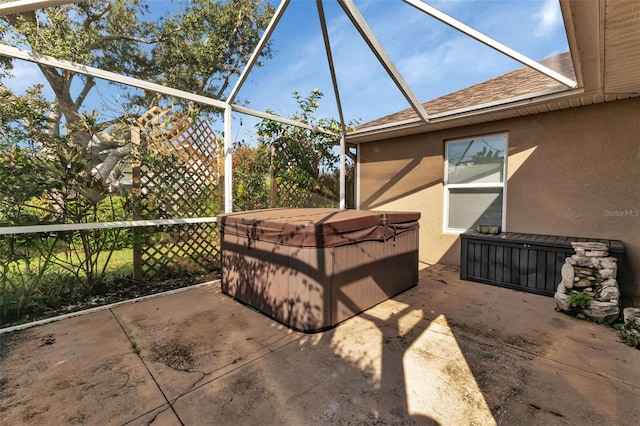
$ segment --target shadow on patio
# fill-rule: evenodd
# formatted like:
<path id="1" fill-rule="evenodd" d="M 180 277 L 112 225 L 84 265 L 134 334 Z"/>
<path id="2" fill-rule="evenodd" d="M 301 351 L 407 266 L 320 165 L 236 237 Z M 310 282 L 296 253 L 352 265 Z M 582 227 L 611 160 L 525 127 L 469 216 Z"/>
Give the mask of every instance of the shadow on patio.
<path id="1" fill-rule="evenodd" d="M 554 311 L 555 302 L 550 298 L 459 280 L 459 270 L 441 265 L 423 267 L 418 286 L 374 307 L 328 331 L 315 334 L 297 333 L 222 294 L 218 285 L 206 286 L 0 336 L 0 412 L 4 424 L 292 424 L 573 424 L 633 424 L 640 415 L 640 352 L 619 342 L 614 329 L 568 317 Z"/>

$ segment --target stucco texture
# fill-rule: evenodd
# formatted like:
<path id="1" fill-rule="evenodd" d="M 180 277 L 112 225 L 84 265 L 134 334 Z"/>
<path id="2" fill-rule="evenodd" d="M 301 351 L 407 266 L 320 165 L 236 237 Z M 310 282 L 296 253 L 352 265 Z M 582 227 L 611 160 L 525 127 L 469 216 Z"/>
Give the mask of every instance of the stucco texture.
<path id="1" fill-rule="evenodd" d="M 563 110 L 517 118 L 361 144 L 361 209 L 389 209 L 418 211 L 422 213 L 420 236 L 420 259 L 425 262 L 459 265 L 460 257 L 459 235 L 443 233 L 443 202 L 444 146 L 446 140 L 499 132 L 508 132 L 506 231 L 621 240 L 625 246 L 625 258 L 619 274 L 621 291 L 626 296 L 640 297 L 640 97 L 626 100 Z"/>

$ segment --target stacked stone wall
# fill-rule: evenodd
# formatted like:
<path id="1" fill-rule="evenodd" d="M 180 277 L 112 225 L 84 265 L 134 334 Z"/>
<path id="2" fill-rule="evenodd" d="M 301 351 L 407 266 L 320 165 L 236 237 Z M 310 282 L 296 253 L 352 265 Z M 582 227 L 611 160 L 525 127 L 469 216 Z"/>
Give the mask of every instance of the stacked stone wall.
<path id="1" fill-rule="evenodd" d="M 616 279 L 618 265 L 615 257 L 609 256 L 608 244 L 597 242 L 572 242 L 575 254 L 566 258 L 561 271 L 563 281 L 559 284 L 555 295 L 556 305 L 558 310 L 574 314 L 597 322 L 612 323 L 616 321 L 620 314 L 620 293 L 618 283 Z"/>

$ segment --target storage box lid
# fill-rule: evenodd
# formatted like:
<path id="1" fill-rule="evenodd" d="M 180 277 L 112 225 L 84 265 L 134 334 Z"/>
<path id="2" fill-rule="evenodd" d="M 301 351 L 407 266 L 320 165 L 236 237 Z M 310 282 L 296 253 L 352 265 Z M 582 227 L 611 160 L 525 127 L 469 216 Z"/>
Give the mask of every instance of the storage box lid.
<path id="1" fill-rule="evenodd" d="M 548 247 L 572 248 L 571 242 L 585 242 L 589 241 L 600 242 L 607 244 L 609 248 L 609 252 L 613 254 L 624 254 L 625 249 L 623 243 L 618 240 L 609 240 L 605 239 L 563 236 L 536 234 L 532 234 L 509 232 L 505 232 L 498 234 L 483 234 L 472 230 L 461 234 L 461 239 L 469 239 L 489 241 L 501 241 L 506 243 L 535 245 L 539 246 Z"/>
<path id="2" fill-rule="evenodd" d="M 291 246 L 310 247 L 328 247 L 373 240 L 385 240 L 397 234 L 418 227 L 419 212 L 387 212 L 356 210 L 347 210 L 327 208 L 301 208 L 299 209 L 271 209 L 250 211 L 219 215 L 217 220 L 223 234 L 234 235 Z"/>

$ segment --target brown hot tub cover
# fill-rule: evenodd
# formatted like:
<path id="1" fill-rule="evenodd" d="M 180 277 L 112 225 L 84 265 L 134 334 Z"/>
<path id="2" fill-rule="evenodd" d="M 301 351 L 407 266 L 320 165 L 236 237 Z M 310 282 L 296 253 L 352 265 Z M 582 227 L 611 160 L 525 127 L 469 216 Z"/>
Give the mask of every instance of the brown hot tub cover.
<path id="1" fill-rule="evenodd" d="M 421 214 L 410 212 L 383 212 L 331 209 L 271 209 L 219 215 L 218 220 L 221 229 L 222 267 L 222 291 L 297 330 L 314 331 L 325 329 L 415 285 L 417 281 L 418 251 L 418 220 Z"/>

